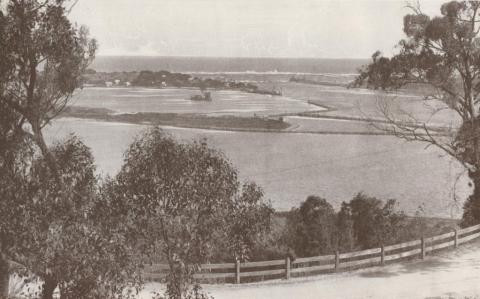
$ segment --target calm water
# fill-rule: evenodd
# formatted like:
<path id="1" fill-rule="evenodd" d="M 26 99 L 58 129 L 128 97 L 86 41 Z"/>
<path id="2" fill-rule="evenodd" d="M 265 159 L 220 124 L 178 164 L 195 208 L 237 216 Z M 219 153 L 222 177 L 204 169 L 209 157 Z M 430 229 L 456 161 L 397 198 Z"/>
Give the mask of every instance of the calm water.
<path id="1" fill-rule="evenodd" d="M 278 72 L 283 73 L 342 74 L 349 74 L 356 73 L 358 68 L 368 62 L 368 60 L 362 59 L 317 59 L 307 58 L 303 59 L 281 58 L 233 58 L 211 57 L 146 57 L 124 56 L 111 57 L 105 56 L 101 56 L 96 58 L 91 67 L 98 71 L 112 72 L 117 71 L 166 70 L 178 72 Z"/>
<path id="2" fill-rule="evenodd" d="M 134 88 L 86 88 L 75 95 L 71 102 L 72 106 L 79 106 L 95 108 L 105 108 L 124 113 L 143 112 L 182 113 L 220 114 L 243 115 L 267 115 L 297 112 L 301 112 L 311 110 L 319 110 L 320 108 L 302 101 L 295 100 L 287 97 L 264 95 L 234 91 L 212 91 L 212 102 L 197 102 L 189 100 L 192 95 L 199 94 L 199 90 L 189 89 L 156 89 Z"/>
<path id="3" fill-rule="evenodd" d="M 362 191 L 383 199 L 394 198 L 399 200 L 401 208 L 413 214 L 421 204 L 425 204 L 425 209 L 429 215 L 444 216 L 459 216 L 461 202 L 455 205 L 452 190 L 461 167 L 455 162 L 433 149 L 425 150 L 423 144 L 407 143 L 393 137 L 350 135 L 328 135 L 306 134 L 229 132 L 188 129 L 168 128 L 167 131 L 184 140 L 206 137 L 211 145 L 224 151 L 238 169 L 242 179 L 255 181 L 264 188 L 266 196 L 271 199 L 274 207 L 280 210 L 287 210 L 303 201 L 309 195 L 314 194 L 323 196 L 337 208 L 343 200 L 350 200 L 355 193 Z M 136 135 L 143 130 L 144 126 L 71 119 L 61 119 L 46 130 L 49 140 L 61 138 L 72 131 L 82 137 L 85 143 L 92 148 L 100 173 L 114 175 L 121 167 L 123 153 Z M 462 199 L 469 191 L 465 177 L 457 185 L 457 194 Z"/>

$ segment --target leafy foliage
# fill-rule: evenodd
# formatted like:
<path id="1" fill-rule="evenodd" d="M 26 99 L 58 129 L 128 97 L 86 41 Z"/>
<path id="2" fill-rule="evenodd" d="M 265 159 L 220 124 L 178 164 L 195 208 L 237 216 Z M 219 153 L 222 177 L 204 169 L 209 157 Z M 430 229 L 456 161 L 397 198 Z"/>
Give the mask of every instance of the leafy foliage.
<path id="1" fill-rule="evenodd" d="M 21 133 L 17 128 L 21 116 L 4 104 L 0 102 L 0 265 L 0 298 L 7 297 L 9 282 L 9 270 L 7 258 L 5 252 L 8 247 L 12 245 L 12 241 L 15 236 L 15 230 L 17 223 L 22 221 L 17 217 L 13 217 L 16 210 L 21 209 L 21 206 L 12 206 L 12 204 L 18 196 L 17 189 L 21 183 L 28 165 L 28 158 L 31 154 L 31 143 Z"/>
<path id="2" fill-rule="evenodd" d="M 108 211 L 103 210 L 102 216 L 98 212 L 100 199 L 98 195 L 97 178 L 94 173 L 95 169 L 90 151 L 78 138 L 73 136 L 63 143 L 56 144 L 51 150 L 60 165 L 59 173 L 62 177 L 63 186 L 59 186 L 58 182 L 43 157 L 31 157 L 31 163 L 26 174 L 15 186 L 14 196 L 4 197 L 6 215 L 12 215 L 7 219 L 16 225 L 10 229 L 11 237 L 4 250 L 8 258 L 22 264 L 30 272 L 41 278 L 45 283 L 40 291 L 43 298 L 51 298 L 54 288 L 59 287 L 62 298 L 112 298 L 120 296 L 126 287 L 134 286 L 135 268 L 131 262 L 128 249 L 124 244 L 122 236 L 112 233 L 108 227 L 103 227 L 98 217 L 108 216 Z"/>
<path id="3" fill-rule="evenodd" d="M 75 89 L 81 87 L 83 73 L 93 58 L 97 47 L 96 41 L 88 38 L 88 30 L 84 27 L 77 28 L 71 24 L 67 17 L 69 0 L 49 0 L 45 1 L 31 0 L 23 1 L 7 1 L 5 10 L 0 13 L 0 49 L 0 102 L 22 116 L 16 124 L 17 130 L 22 130 L 40 149 L 51 169 L 56 172 L 57 165 L 44 140 L 42 130 L 67 104 Z"/>
<path id="4" fill-rule="evenodd" d="M 261 239 L 263 239 L 270 230 L 271 216 L 274 211 L 269 204 L 263 200 L 263 192 L 255 183 L 245 183 L 239 195 L 234 197 L 233 202 L 231 203 L 226 215 L 226 229 L 221 231 L 222 233 L 218 241 L 221 245 L 222 240 L 227 240 L 228 248 L 224 253 L 230 254 L 230 260 L 235 259 L 242 261 L 249 261 L 253 256 L 252 252 Z M 215 246 L 217 250 L 217 254 L 213 255 L 216 259 L 219 257 L 218 250 L 219 246 Z"/>
<path id="5" fill-rule="evenodd" d="M 212 256 L 212 250 L 218 242 L 225 242 L 232 256 L 245 257 L 248 253 L 254 237 L 266 229 L 271 209 L 262 199 L 263 192 L 254 184 L 246 184 L 240 189 L 236 171 L 220 152 L 208 147 L 206 141 L 187 143 L 180 143 L 157 128 L 152 128 L 139 137 L 130 147 L 125 156 L 125 160 L 121 170 L 114 180 L 110 181 L 105 191 L 115 214 L 127 225 L 126 235 L 129 242 L 137 243 L 140 251 L 149 257 L 158 256 L 170 265 L 170 273 L 167 291 L 167 298 L 186 298 L 192 279 L 192 274 L 197 271 L 200 263 L 205 262 Z"/>
<path id="6" fill-rule="evenodd" d="M 348 204 L 351 214 L 351 218 L 353 222 L 353 231 L 356 243 L 363 249 L 372 248 L 384 245 L 390 245 L 402 239 L 401 234 L 405 232 L 406 220 L 406 216 L 402 213 L 395 210 L 396 204 L 395 200 L 389 200 L 385 203 L 373 197 L 369 197 L 359 192 Z"/>
<path id="7" fill-rule="evenodd" d="M 340 211 L 337 214 L 336 226 L 338 231 L 337 236 L 337 245 L 339 250 L 343 252 L 349 252 L 353 250 L 357 246 L 357 242 L 355 241 L 354 228 L 353 229 L 354 222 L 350 205 L 346 202 L 342 202 Z"/>
<path id="8" fill-rule="evenodd" d="M 315 196 L 310 196 L 301 204 L 300 208 L 292 210 L 287 223 L 287 235 L 290 236 L 288 241 L 289 247 L 293 249 L 298 256 L 316 256 L 324 254 L 330 254 L 336 250 L 336 245 L 335 238 L 336 232 L 335 219 L 335 212 L 333 208 L 325 199 Z"/>
<path id="9" fill-rule="evenodd" d="M 336 214 L 333 208 L 325 199 L 315 196 L 309 196 L 300 206 L 289 212 L 284 238 L 280 242 L 286 241 L 288 245 L 299 256 L 306 257 L 330 254 L 336 251 L 349 252 L 355 249 L 364 249 L 378 247 L 384 244 L 391 244 L 405 240 L 411 237 L 408 233 L 412 224 L 402 212 L 395 211 L 396 204 L 394 200 L 390 200 L 385 203 L 373 197 L 369 197 L 359 192 L 350 202 L 343 202 L 340 211 Z"/>
<path id="10" fill-rule="evenodd" d="M 80 189 L 87 187 L 77 185 L 78 178 L 71 178 L 64 173 L 60 175 L 60 167 L 58 161 L 45 142 L 41 129 L 64 108 L 76 88 L 80 87 L 82 82 L 81 76 L 93 58 L 97 47 L 96 41 L 88 38 L 88 30 L 84 27 L 78 28 L 70 23 L 67 17 L 71 0 L 48 0 L 44 1 L 32 0 L 16 1 L 10 0 L 2 3 L 0 10 L 0 135 L 0 223 L 1 251 L 2 257 L 21 258 L 38 272 L 47 265 L 35 263 L 35 255 L 32 250 L 39 246 L 47 246 L 37 253 L 37 258 L 41 252 L 50 254 L 53 246 L 57 246 L 51 236 L 46 239 L 46 232 L 50 229 L 60 231 L 68 227 L 54 228 L 54 220 L 46 218 L 62 212 L 68 212 L 72 202 L 68 195 L 67 188 Z M 29 220 L 41 222 L 42 226 L 35 229 L 27 226 Z M 33 154 L 39 149 L 43 158 L 34 158 Z M 52 172 L 57 182 L 54 184 L 49 181 Z M 35 210 L 44 200 L 46 205 Z M 61 181 L 64 177 L 69 181 L 66 185 Z M 43 165 L 48 165 L 49 171 L 44 169 Z M 57 208 L 61 209 L 52 211 L 48 208 Z M 66 213 L 60 221 L 65 221 Z M 45 215 L 37 214 L 44 210 Z M 6 270 L 2 266 L 1 273 Z M 44 183 L 51 185 L 39 186 Z M 0 290 L 6 287 L 2 284 Z M 64 186 L 65 190 L 59 192 Z"/>

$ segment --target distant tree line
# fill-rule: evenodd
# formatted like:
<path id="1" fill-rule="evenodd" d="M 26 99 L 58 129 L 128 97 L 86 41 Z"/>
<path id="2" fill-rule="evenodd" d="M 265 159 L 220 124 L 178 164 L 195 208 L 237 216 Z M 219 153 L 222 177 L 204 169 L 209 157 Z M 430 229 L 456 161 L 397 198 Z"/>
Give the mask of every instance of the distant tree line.
<path id="1" fill-rule="evenodd" d="M 162 70 L 157 72 L 151 71 L 129 72 L 114 72 L 110 73 L 98 72 L 91 69 L 84 75 L 85 83 L 104 86 L 106 82 L 110 82 L 114 83 L 118 80 L 120 85 L 125 85 L 128 81 L 132 86 L 145 87 L 152 87 L 156 88 L 173 87 L 177 88 L 184 87 L 189 87 L 198 88 L 202 90 L 209 89 L 230 89 L 253 93 L 260 92 L 266 92 L 259 89 L 258 86 L 250 82 L 240 82 L 232 80 L 228 80 L 221 78 L 199 78 L 188 74 L 171 72 Z"/>

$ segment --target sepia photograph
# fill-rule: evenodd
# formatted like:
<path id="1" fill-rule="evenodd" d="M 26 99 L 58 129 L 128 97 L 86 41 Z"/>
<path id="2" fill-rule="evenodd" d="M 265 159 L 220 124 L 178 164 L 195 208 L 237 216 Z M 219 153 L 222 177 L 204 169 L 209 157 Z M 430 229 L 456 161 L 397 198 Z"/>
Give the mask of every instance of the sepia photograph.
<path id="1" fill-rule="evenodd" d="M 413 0 L 0 0 L 0 299 L 404 299 L 480 299 L 480 1 Z"/>

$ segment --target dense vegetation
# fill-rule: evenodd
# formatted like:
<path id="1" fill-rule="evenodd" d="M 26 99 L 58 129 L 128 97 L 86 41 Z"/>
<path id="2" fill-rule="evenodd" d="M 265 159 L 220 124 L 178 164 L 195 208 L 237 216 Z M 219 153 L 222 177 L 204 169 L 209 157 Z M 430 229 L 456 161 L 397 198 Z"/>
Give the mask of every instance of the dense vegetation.
<path id="1" fill-rule="evenodd" d="M 294 208 L 290 211 L 275 214 L 272 229 L 255 248 L 256 255 L 252 259 L 259 260 L 268 260 L 284 258 L 286 254 L 301 257 L 307 257 L 332 254 L 336 251 L 347 252 L 389 245 L 411 240 L 418 239 L 423 236 L 431 236 L 442 233 L 452 231 L 457 225 L 455 221 L 427 219 L 420 214 L 413 217 L 405 215 L 402 211 L 397 210 L 395 200 L 382 201 L 376 198 L 360 193 L 348 202 L 343 202 L 338 212 L 323 198 L 316 196 L 309 196 L 298 208 Z"/>
<path id="2" fill-rule="evenodd" d="M 171 72 L 163 70 L 162 71 L 118 72 L 108 73 L 95 71 L 90 69 L 84 76 L 84 83 L 99 86 L 104 86 L 108 83 L 109 84 L 120 86 L 132 86 L 156 88 L 165 88 L 169 87 L 180 88 L 184 87 L 189 88 L 198 88 L 202 90 L 210 89 L 235 90 L 252 93 L 268 94 L 277 95 L 281 95 L 280 92 L 273 90 L 262 90 L 256 85 L 250 82 L 241 82 L 219 78 L 200 78 L 192 76 L 188 74 Z"/>
<path id="3" fill-rule="evenodd" d="M 152 256 L 169 264 L 170 272 L 166 294 L 170 298 L 182 298 L 192 290 L 188 287 L 194 283 L 192 276 L 200 264 L 212 260 L 213 252 L 221 247 L 223 253 L 231 258 L 244 260 L 249 258 L 251 249 L 257 237 L 268 229 L 272 210 L 268 202 L 264 201 L 262 190 L 253 183 L 239 184 L 236 171 L 221 153 L 208 147 L 205 140 L 191 143 L 180 143 L 157 128 L 149 130 L 132 144 L 125 157 L 124 165 L 118 175 L 112 180 L 107 181 L 104 187 L 104 197 L 109 207 L 109 226 L 124 227 L 124 231 L 119 233 L 126 238 L 127 243 L 136 244 L 139 253 L 147 256 L 147 262 L 152 262 Z"/>
<path id="4" fill-rule="evenodd" d="M 90 173 L 89 158 L 81 148 L 77 153 L 81 162 L 76 168 L 62 159 L 71 155 L 62 153 L 68 146 L 49 148 L 45 141 L 42 130 L 66 105 L 76 88 L 81 87 L 81 76 L 94 57 L 97 46 L 96 40 L 90 39 L 87 28 L 74 26 L 67 18 L 68 0 L 50 0 L 44 1 L 26 0 L 1 2 L 0 15 L 0 174 L 0 194 L 0 264 L 4 265 L 7 259 L 20 261 L 45 280 L 42 297 L 49 298 L 53 279 L 66 290 L 65 295 L 84 282 L 85 273 L 76 267 L 81 267 L 78 260 L 71 260 L 71 268 L 65 267 L 59 272 L 58 263 L 64 263 L 63 259 L 71 254 L 64 245 L 68 244 L 69 232 L 74 237 L 87 231 L 80 231 L 88 226 L 82 222 L 72 226 L 81 217 L 74 209 L 75 205 L 84 207 L 85 198 L 90 194 Z M 8 290 L 8 267 L 0 267 L 0 297 L 5 297 Z M 76 281 L 71 277 L 71 273 L 76 273 Z"/>
<path id="5" fill-rule="evenodd" d="M 6 259 L 20 263 L 25 269 L 24 275 L 34 274 L 44 282 L 37 292 L 38 296 L 45 299 L 52 298 L 54 290 L 58 288 L 62 298 L 129 298 L 142 283 L 141 272 L 144 265 L 160 260 L 170 265 L 170 274 L 166 297 L 171 298 L 187 298 L 191 293 L 200 292 L 192 278 L 199 264 L 219 258 L 246 260 L 251 258 L 253 248 L 259 238 L 269 230 L 272 210 L 264 199 L 261 189 L 252 183 L 239 184 L 236 171 L 221 153 L 208 147 L 205 141 L 180 143 L 157 128 L 152 128 L 139 137 L 126 153 L 124 165 L 118 175 L 103 182 L 94 175 L 95 167 L 90 150 L 77 138 L 73 136 L 49 148 L 59 165 L 58 172 L 62 177 L 62 186 L 58 183 L 44 158 L 38 155 L 36 147 L 30 144 L 11 144 L 13 151 L 4 151 L 2 157 L 14 159 L 1 160 L 1 177 L 2 253 Z"/>

